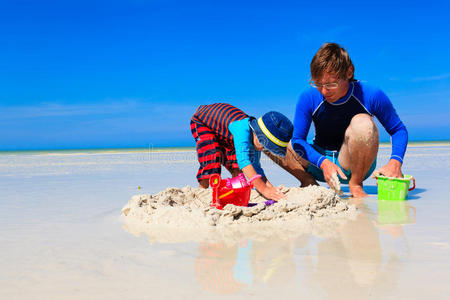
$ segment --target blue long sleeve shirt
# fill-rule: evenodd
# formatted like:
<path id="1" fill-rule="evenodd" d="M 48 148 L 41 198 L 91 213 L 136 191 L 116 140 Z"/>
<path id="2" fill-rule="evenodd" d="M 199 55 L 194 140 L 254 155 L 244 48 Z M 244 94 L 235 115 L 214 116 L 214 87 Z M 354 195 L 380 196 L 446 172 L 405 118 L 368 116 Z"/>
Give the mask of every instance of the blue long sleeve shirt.
<path id="1" fill-rule="evenodd" d="M 254 168 L 257 173 L 264 177 L 265 175 L 263 170 L 260 164 L 261 152 L 255 149 L 253 143 L 253 132 L 249 125 L 249 117 L 244 119 L 232 122 L 229 126 L 229 129 L 233 136 L 233 140 L 236 153 L 237 162 L 240 169 L 242 169 L 247 166 L 251 164 Z"/>
<path id="2" fill-rule="evenodd" d="M 306 140 L 312 121 L 315 127 L 315 133 L 314 144 L 324 149 L 338 151 L 343 143 L 346 130 L 353 116 L 360 113 L 365 113 L 376 117 L 385 129 L 391 135 L 392 145 L 391 159 L 395 159 L 403 163 L 403 158 L 406 151 L 408 139 L 408 134 L 406 128 L 400 119 L 388 97 L 379 89 L 357 81 L 355 82 L 350 82 L 348 92 L 344 97 L 333 103 L 327 102 L 319 91 L 315 88 L 310 88 L 301 94 L 296 106 L 294 121 L 294 129 L 292 141 L 292 145 L 295 151 L 301 156 L 318 167 L 321 165 L 325 157 L 316 151 Z"/>

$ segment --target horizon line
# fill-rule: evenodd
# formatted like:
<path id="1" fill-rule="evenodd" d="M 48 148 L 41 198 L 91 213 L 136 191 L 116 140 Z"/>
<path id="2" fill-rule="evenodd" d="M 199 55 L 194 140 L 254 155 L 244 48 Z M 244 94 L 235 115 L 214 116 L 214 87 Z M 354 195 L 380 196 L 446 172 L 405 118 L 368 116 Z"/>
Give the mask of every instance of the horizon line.
<path id="1" fill-rule="evenodd" d="M 113 151 L 126 152 L 124 151 L 131 152 L 153 151 L 170 150 L 186 150 L 195 149 L 195 145 L 189 146 L 179 145 L 181 146 L 162 146 L 140 147 L 90 147 L 78 148 L 80 147 L 72 148 L 49 148 L 27 149 L 0 149 L 0 154 L 15 153 L 21 153 L 44 152 L 49 152 L 53 151 L 58 152 L 73 152 L 77 151 L 88 152 L 109 152 Z M 443 145 L 450 145 L 450 139 L 443 139 L 441 140 L 420 140 L 408 141 L 408 145 L 418 145 L 423 144 L 430 145 L 434 144 Z M 384 146 L 391 144 L 391 142 L 380 142 L 379 145 Z"/>

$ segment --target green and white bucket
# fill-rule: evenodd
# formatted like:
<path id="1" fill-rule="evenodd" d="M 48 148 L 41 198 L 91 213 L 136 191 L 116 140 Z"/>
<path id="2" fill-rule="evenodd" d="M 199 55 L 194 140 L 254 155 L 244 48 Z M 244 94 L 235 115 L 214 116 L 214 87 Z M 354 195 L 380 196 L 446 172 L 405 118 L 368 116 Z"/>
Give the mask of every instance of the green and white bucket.
<path id="1" fill-rule="evenodd" d="M 408 192 L 415 188 L 415 179 L 410 175 L 404 175 L 404 178 L 398 178 L 382 176 L 376 176 L 378 188 L 378 200 L 399 200 L 401 201 L 406 199 Z M 413 182 L 413 186 L 410 188 L 411 179 Z"/>

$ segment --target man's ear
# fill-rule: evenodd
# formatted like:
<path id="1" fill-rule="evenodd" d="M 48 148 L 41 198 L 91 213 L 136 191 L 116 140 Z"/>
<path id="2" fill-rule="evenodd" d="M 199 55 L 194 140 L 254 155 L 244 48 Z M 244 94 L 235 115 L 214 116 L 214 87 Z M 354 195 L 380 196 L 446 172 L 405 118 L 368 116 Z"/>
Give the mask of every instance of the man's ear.
<path id="1" fill-rule="evenodd" d="M 354 67 L 352 66 L 351 65 L 347 71 L 347 80 L 351 80 L 349 79 L 353 78 L 354 74 Z"/>

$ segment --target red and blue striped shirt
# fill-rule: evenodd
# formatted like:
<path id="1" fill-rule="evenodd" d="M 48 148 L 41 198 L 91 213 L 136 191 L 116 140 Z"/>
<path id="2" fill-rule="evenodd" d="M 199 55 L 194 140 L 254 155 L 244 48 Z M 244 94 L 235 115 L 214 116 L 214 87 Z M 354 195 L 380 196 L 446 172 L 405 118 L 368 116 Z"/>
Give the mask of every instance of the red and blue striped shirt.
<path id="1" fill-rule="evenodd" d="M 194 122 L 206 125 L 209 128 L 218 135 L 219 139 L 229 145 L 233 145 L 232 136 L 230 132 L 228 127 L 232 122 L 244 119 L 249 117 L 241 110 L 229 104 L 225 103 L 214 103 L 216 104 L 204 105 L 199 106 L 197 110 L 191 120 Z"/>

